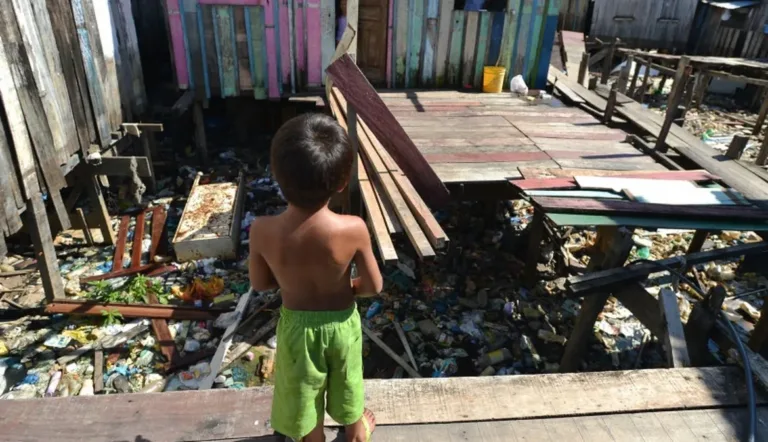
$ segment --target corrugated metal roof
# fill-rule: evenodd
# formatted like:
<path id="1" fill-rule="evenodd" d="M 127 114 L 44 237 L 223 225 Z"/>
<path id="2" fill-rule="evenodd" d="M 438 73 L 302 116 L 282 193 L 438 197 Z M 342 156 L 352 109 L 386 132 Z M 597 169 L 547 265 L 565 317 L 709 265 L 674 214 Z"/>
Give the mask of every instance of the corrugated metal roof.
<path id="1" fill-rule="evenodd" d="M 746 7 L 750 7 L 759 4 L 759 0 L 744 0 L 732 1 L 710 0 L 702 0 L 703 3 L 709 4 L 715 7 L 721 8 L 729 10 L 738 9 Z"/>

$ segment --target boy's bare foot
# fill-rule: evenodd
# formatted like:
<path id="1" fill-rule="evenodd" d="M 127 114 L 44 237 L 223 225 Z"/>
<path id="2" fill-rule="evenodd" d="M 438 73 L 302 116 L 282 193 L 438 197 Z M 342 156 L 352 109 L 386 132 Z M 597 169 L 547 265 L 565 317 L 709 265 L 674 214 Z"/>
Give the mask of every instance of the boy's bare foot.
<path id="1" fill-rule="evenodd" d="M 370 435 L 374 432 L 376 424 L 375 416 L 372 411 L 366 408 L 360 420 L 353 424 L 346 427 L 345 431 L 347 440 L 347 442 L 368 442 L 370 439 Z"/>
<path id="2" fill-rule="evenodd" d="M 301 442 L 325 442 L 325 438 L 323 421 L 321 420 L 318 424 L 308 435 L 301 439 Z"/>

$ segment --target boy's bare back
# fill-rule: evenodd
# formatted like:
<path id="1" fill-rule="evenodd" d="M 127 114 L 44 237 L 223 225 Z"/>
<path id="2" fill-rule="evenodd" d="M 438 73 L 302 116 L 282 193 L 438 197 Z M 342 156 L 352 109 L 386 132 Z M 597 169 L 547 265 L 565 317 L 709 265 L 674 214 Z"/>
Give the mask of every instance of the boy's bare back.
<path id="1" fill-rule="evenodd" d="M 354 303 L 355 289 L 364 293 L 366 289 L 374 292 L 375 288 L 353 287 L 350 280 L 351 262 L 355 262 L 361 277 L 378 270 L 366 225 L 359 217 L 339 215 L 326 208 L 311 213 L 290 206 L 285 212 L 277 216 L 257 218 L 251 226 L 250 250 L 252 271 L 260 281 L 270 281 L 281 288 L 281 294 L 285 307 L 296 310 L 344 310 Z M 364 276 L 360 281 L 370 279 Z"/>

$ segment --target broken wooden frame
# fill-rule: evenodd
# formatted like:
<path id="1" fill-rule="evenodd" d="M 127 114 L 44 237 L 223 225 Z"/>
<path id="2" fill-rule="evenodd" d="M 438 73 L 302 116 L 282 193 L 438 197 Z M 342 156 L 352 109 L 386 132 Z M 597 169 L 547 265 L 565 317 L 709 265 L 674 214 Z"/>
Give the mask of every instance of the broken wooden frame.
<path id="1" fill-rule="evenodd" d="M 101 316 L 102 312 L 115 310 L 127 318 L 171 319 L 180 320 L 214 320 L 220 315 L 232 310 L 226 309 L 210 308 L 206 309 L 189 306 L 182 306 L 154 304 L 101 303 L 103 302 L 60 299 L 45 305 L 45 312 L 49 314 L 62 314 L 92 316 Z"/>

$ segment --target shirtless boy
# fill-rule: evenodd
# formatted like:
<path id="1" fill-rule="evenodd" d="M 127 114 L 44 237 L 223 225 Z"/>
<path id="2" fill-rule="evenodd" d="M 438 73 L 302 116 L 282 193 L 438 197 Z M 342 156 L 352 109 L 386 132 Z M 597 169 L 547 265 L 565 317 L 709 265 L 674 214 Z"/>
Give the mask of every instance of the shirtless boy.
<path id="1" fill-rule="evenodd" d="M 361 322 L 354 295 L 378 293 L 382 288 L 382 281 L 365 222 L 358 217 L 334 214 L 327 206 L 331 197 L 345 188 L 350 177 L 354 154 L 345 131 L 330 117 L 320 114 L 304 114 L 285 123 L 276 134 L 271 144 L 271 167 L 289 207 L 277 216 L 257 218 L 251 226 L 249 271 L 252 288 L 258 291 L 280 288 L 283 301 L 277 332 L 276 372 L 271 424 L 274 429 L 291 438 L 308 442 L 324 441 L 323 424 L 325 410 L 337 422 L 345 426 L 346 441 L 367 442 L 375 425 L 374 415 L 364 407 Z M 351 280 L 351 265 L 354 261 L 359 277 Z"/>

